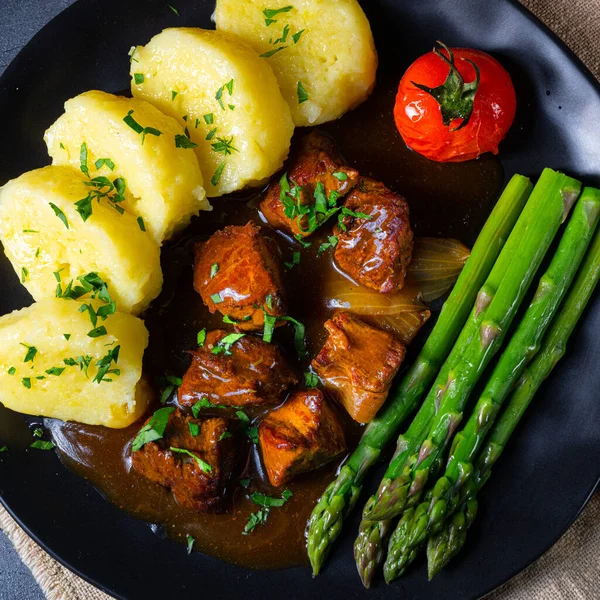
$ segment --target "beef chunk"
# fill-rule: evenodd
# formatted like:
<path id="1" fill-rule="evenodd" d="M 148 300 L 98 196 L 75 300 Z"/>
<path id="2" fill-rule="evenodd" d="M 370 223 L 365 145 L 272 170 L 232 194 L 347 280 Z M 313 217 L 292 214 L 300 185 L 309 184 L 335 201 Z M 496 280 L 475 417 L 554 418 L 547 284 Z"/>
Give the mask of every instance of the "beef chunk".
<path id="1" fill-rule="evenodd" d="M 406 348 L 389 333 L 367 324 L 347 312 L 340 312 L 324 324 L 329 336 L 319 354 L 312 362 L 313 368 L 327 387 L 336 392 L 339 399 L 354 420 L 363 423 L 370 422 L 386 400 L 392 381 L 404 358 Z"/>
<path id="2" fill-rule="evenodd" d="M 252 223 L 242 226 L 228 226 L 212 235 L 206 242 L 197 244 L 195 254 L 194 285 L 212 314 L 218 311 L 237 321 L 236 327 L 241 330 L 253 330 L 262 329 L 264 322 L 264 311 L 271 315 L 282 316 L 286 313 L 278 263 L 275 257 L 276 243 L 262 236 L 260 228 Z"/>
<path id="3" fill-rule="evenodd" d="M 315 204 L 314 194 L 315 188 L 320 181 L 324 187 L 325 196 L 329 199 L 332 193 L 339 198 L 345 195 L 355 184 L 358 178 L 358 171 L 349 167 L 342 159 L 333 141 L 327 136 L 316 131 L 304 136 L 297 153 L 288 168 L 288 182 L 291 187 L 300 186 L 298 201 L 302 205 Z M 308 236 L 310 232 L 305 231 L 308 227 L 307 217 L 301 217 L 297 213 L 290 217 L 290 210 L 286 211 L 285 207 L 280 197 L 281 191 L 280 181 L 271 184 L 260 206 L 261 212 L 270 225 L 293 235 Z M 296 200 L 288 195 L 288 201 L 292 206 Z"/>
<path id="4" fill-rule="evenodd" d="M 230 334 L 223 330 L 214 330 L 207 334 L 204 346 L 192 353 L 192 362 L 184 377 L 178 392 L 180 406 L 191 406 L 203 398 L 207 398 L 211 403 L 229 406 L 266 405 L 279 403 L 282 392 L 298 381 L 295 374 L 291 371 L 276 345 L 266 343 L 256 336 L 246 335 L 227 348 L 219 345 L 220 341 Z"/>
<path id="5" fill-rule="evenodd" d="M 383 184 L 368 178 L 361 178 L 359 184 L 347 198 L 344 208 L 359 216 L 346 214 L 340 224 L 336 225 L 334 233 L 339 239 L 334 254 L 337 264 L 358 283 L 383 293 L 391 293 L 399 291 L 403 286 L 407 267 L 412 258 L 413 236 L 409 221 L 409 208 L 404 199 L 391 191 Z M 368 219 L 360 215 L 370 215 Z"/>
<path id="6" fill-rule="evenodd" d="M 277 487 L 285 484 L 297 474 L 317 469 L 338 456 L 345 451 L 346 447 L 343 430 L 340 421 L 319 389 L 295 391 L 282 406 L 269 413 L 261 422 L 259 428 L 259 438 L 264 464 L 271 484 Z"/>
<path id="7" fill-rule="evenodd" d="M 227 420 L 222 418 L 194 419 L 177 410 L 171 414 L 162 439 L 148 443 L 139 450 L 132 453 L 132 467 L 141 475 L 172 490 L 175 499 L 181 506 L 202 512 L 217 511 L 223 508 L 225 488 L 234 464 L 234 436 L 221 437 L 229 430 Z M 200 428 L 197 436 L 192 435 L 189 424 Z M 175 451 L 170 448 L 186 450 L 195 456 Z M 200 459 L 202 463 L 197 462 L 194 456 Z"/>

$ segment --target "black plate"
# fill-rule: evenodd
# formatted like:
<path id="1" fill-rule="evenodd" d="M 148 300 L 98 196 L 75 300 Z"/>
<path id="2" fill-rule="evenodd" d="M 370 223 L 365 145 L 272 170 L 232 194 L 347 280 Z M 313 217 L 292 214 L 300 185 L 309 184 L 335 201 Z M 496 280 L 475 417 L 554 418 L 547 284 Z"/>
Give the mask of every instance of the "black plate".
<path id="1" fill-rule="evenodd" d="M 155 535 L 148 526 L 107 503 L 89 484 L 67 471 L 53 454 L 25 450 L 32 439 L 23 417 L 0 407 L 0 438 L 12 451 L 0 459 L 0 497 L 11 513 L 44 548 L 68 567 L 110 593 L 125 598 L 195 598 L 201 596 L 260 598 L 307 597 L 348 598 L 364 596 L 351 556 L 351 543 L 356 532 L 357 514 L 349 522 L 342 539 L 323 574 L 314 580 L 305 568 L 273 572 L 248 571 L 199 554 L 188 557 L 184 547 Z M 428 584 L 422 563 L 393 586 L 380 585 L 369 595 L 384 598 L 476 598 L 496 587 L 531 563 L 565 531 L 591 495 L 600 475 L 600 409 L 597 358 L 600 354 L 600 302 L 596 300 L 588 311 L 584 325 L 574 334 L 567 357 L 540 393 L 482 495 L 482 511 L 463 556 Z M 430 48 L 434 40 L 488 50 L 501 57 L 519 84 L 520 118 L 501 152 L 506 177 L 516 171 L 535 176 L 546 166 L 562 169 L 597 184 L 600 176 L 600 91 L 590 74 L 554 36 L 514 2 L 469 0 L 371 0 L 366 5 L 381 58 L 400 75 L 414 58 Z M 127 52 L 134 43 L 143 43 L 166 26 L 188 25 L 211 28 L 212 1 L 176 0 L 181 18 L 171 13 L 165 0 L 79 0 L 38 34 L 7 69 L 0 83 L 0 113 L 2 120 L 0 183 L 48 162 L 41 134 L 61 113 L 64 100 L 93 87 L 117 93 L 129 86 Z M 0 315 L 31 302 L 5 258 L 0 257 Z"/>

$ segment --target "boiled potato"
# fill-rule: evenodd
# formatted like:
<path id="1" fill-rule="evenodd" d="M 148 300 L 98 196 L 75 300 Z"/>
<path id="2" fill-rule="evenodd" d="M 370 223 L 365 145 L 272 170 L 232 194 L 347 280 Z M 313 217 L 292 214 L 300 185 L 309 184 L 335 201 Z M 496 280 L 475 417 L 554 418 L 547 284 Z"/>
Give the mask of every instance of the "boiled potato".
<path id="1" fill-rule="evenodd" d="M 268 63 L 238 38 L 227 33 L 190 28 L 172 28 L 157 35 L 144 47 L 138 46 L 131 56 L 132 95 L 150 102 L 163 112 L 179 119 L 181 125 L 186 126 L 194 143 L 208 196 L 214 197 L 262 182 L 280 168 L 288 153 L 293 127 L 289 109 L 281 94 L 275 77 Z"/>
<path id="2" fill-rule="evenodd" d="M 191 217 L 211 208 L 205 197 L 202 175 L 194 152 L 187 148 L 176 147 L 176 136 L 184 136 L 184 130 L 174 119 L 163 114 L 149 103 L 135 99 L 121 97 L 99 91 L 89 91 L 65 102 L 65 113 L 46 131 L 45 138 L 49 153 L 55 165 L 70 165 L 78 170 L 82 168 L 81 146 L 86 143 L 87 155 L 83 168 L 87 167 L 90 177 L 105 176 L 112 180 L 120 176 L 126 183 L 124 208 L 143 218 L 147 229 L 159 244 L 189 224 Z M 128 123 L 152 128 L 161 135 L 139 133 L 123 120 L 131 110 L 133 120 Z"/>
<path id="3" fill-rule="evenodd" d="M 49 417 L 114 428 L 126 427 L 135 421 L 144 413 L 148 403 L 148 395 L 140 384 L 143 354 L 148 342 L 148 333 L 142 321 L 136 317 L 118 312 L 106 318 L 103 324 L 107 331 L 106 335 L 94 338 L 87 336 L 92 326 L 87 312 L 79 312 L 80 302 L 62 299 L 46 299 L 29 307 L 0 317 L 0 402 L 10 409 L 26 414 Z M 112 372 L 99 373 L 102 359 Z M 96 308 L 102 305 L 94 301 Z"/>
<path id="4" fill-rule="evenodd" d="M 366 99 L 375 84 L 377 56 L 369 23 L 357 0 L 298 0 L 291 3 L 286 0 L 277 0 L 266 3 L 262 0 L 217 0 L 215 16 L 217 29 L 239 35 L 253 46 L 273 68 L 283 94 L 291 109 L 295 126 L 308 126 L 323 123 L 337 118 Z"/>
<path id="5" fill-rule="evenodd" d="M 64 289 L 71 280 L 95 271 L 108 285 L 109 291 L 120 311 L 138 313 L 145 309 L 161 290 L 162 282 L 159 247 L 148 232 L 143 232 L 135 217 L 127 212 L 120 214 L 106 196 L 90 203 L 91 215 L 84 221 L 75 204 L 85 198 L 92 189 L 84 184 L 90 180 L 82 174 L 66 166 L 49 166 L 25 174 L 7 183 L 0 191 L 0 237 L 5 253 L 22 282 L 36 300 L 55 296 L 59 277 Z"/>

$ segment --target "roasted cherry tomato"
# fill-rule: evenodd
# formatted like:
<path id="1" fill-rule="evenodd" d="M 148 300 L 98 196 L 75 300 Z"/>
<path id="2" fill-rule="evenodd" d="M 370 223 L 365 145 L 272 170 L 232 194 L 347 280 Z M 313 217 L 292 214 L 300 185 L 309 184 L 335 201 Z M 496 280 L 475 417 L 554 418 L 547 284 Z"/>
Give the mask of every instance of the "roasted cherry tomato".
<path id="1" fill-rule="evenodd" d="M 395 124 L 406 144 L 412 149 L 430 159 L 441 162 L 458 162 L 473 159 L 486 152 L 498 153 L 498 146 L 512 124 L 516 109 L 516 95 L 510 76 L 497 60 L 485 53 L 477 50 L 460 48 L 448 48 L 439 42 L 442 47 L 420 57 L 409 67 L 399 84 L 394 111 Z"/>

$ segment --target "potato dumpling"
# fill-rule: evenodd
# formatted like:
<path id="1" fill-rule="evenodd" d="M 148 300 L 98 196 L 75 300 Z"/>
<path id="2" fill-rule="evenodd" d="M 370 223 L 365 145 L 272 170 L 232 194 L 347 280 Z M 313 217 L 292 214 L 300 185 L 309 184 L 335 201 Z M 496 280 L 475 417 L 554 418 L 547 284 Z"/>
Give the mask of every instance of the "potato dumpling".
<path id="1" fill-rule="evenodd" d="M 65 102 L 65 113 L 46 131 L 45 138 L 49 153 L 55 165 L 69 165 L 78 170 L 87 168 L 90 177 L 105 176 L 112 180 L 120 176 L 126 183 L 124 208 L 137 215 L 142 216 L 146 227 L 159 244 L 189 223 L 192 216 L 211 208 L 205 197 L 202 175 L 194 152 L 188 147 L 183 128 L 172 118 L 165 115 L 150 104 L 141 100 L 121 97 L 99 91 L 89 91 Z M 136 124 L 143 128 L 152 128 L 153 132 L 148 131 L 139 133 Z M 88 157 L 80 152 L 84 142 Z"/>
<path id="2" fill-rule="evenodd" d="M 117 312 L 102 322 L 107 331 L 105 335 L 93 338 L 88 335 L 92 327 L 88 312 L 80 312 L 81 303 L 73 300 L 57 299 L 46 299 L 29 307 L 0 317 L 0 402 L 10 409 L 26 414 L 49 417 L 114 428 L 126 427 L 135 421 L 144 413 L 148 403 L 148 395 L 139 384 L 142 370 L 142 357 L 148 342 L 148 333 L 142 321 L 134 316 Z M 102 305 L 94 301 L 96 308 Z"/>
<path id="3" fill-rule="evenodd" d="M 143 231 L 135 216 L 127 212 L 120 214 L 111 198 L 115 197 L 115 191 L 97 200 L 87 200 L 89 191 L 103 191 L 87 185 L 89 178 L 67 166 L 49 166 L 20 175 L 0 189 L 0 237 L 5 253 L 22 282 L 36 300 L 55 296 L 58 278 L 65 288 L 72 279 L 95 271 L 108 285 L 110 293 L 120 311 L 139 313 L 159 294 L 162 284 L 159 247 L 149 233 Z"/>
<path id="4" fill-rule="evenodd" d="M 145 47 L 139 46 L 132 52 L 131 71 L 133 96 L 149 101 L 165 113 L 178 118 L 181 124 L 187 127 L 193 141 L 209 198 L 219 196 L 263 181 L 279 169 L 288 154 L 293 125 L 288 106 L 282 96 L 276 79 L 268 63 L 257 56 L 253 49 L 238 38 L 227 33 L 190 28 L 173 28 L 156 35 Z"/>
<path id="5" fill-rule="evenodd" d="M 357 0 L 277 0 L 266 2 L 262 0 L 217 0 L 215 13 L 216 25 L 219 30 L 236 34 L 251 44 L 255 49 L 273 68 L 283 94 L 291 109 L 295 126 L 310 126 L 336 119 L 365 100 L 374 87 L 377 64 L 377 56 L 369 23 Z"/>

